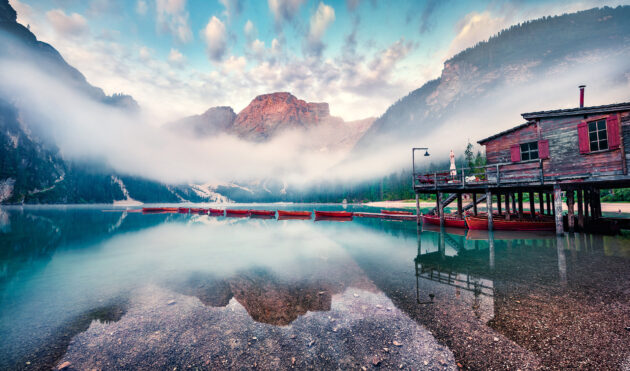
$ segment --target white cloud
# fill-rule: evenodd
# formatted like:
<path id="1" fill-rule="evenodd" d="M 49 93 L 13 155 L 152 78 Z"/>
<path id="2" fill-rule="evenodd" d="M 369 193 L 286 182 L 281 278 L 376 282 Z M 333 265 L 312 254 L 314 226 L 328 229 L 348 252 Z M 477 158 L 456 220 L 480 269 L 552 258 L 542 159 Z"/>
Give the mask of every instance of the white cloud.
<path id="1" fill-rule="evenodd" d="M 168 56 L 168 62 L 173 66 L 182 67 L 185 61 L 185 58 L 183 54 L 178 50 L 172 47 Z"/>
<path id="2" fill-rule="evenodd" d="M 182 43 L 189 43 L 192 39 L 192 32 L 188 23 L 189 14 L 186 10 L 186 0 L 156 0 L 157 21 L 158 29 L 163 32 L 168 32 L 175 36 L 178 41 Z"/>
<path id="3" fill-rule="evenodd" d="M 284 21 L 288 21 L 292 20 L 299 10 L 301 6 L 305 0 L 268 0 L 268 5 L 271 12 L 273 13 L 276 23 L 280 23 Z"/>
<path id="4" fill-rule="evenodd" d="M 335 20 L 335 10 L 330 6 L 320 2 L 316 11 L 310 19 L 310 27 L 307 39 L 307 46 L 310 52 L 319 56 L 324 47 L 322 39 L 327 29 Z"/>
<path id="5" fill-rule="evenodd" d="M 209 58 L 213 61 L 218 61 L 222 59 L 227 49 L 227 32 L 224 23 L 215 16 L 212 16 L 203 31 L 203 36 L 206 43 L 206 48 Z"/>
<path id="6" fill-rule="evenodd" d="M 136 6 L 136 12 L 141 15 L 145 15 L 147 13 L 148 7 L 148 6 L 145 0 L 138 0 Z"/>
<path id="7" fill-rule="evenodd" d="M 256 37 L 256 30 L 254 25 L 252 21 L 250 20 L 248 20 L 245 25 L 244 28 L 244 33 L 247 39 L 251 39 L 255 37 Z"/>
<path id="8" fill-rule="evenodd" d="M 67 16 L 62 9 L 54 9 L 46 12 L 46 17 L 56 32 L 65 36 L 75 36 L 86 33 L 89 28 L 86 19 L 81 15 L 77 13 L 73 13 Z"/>
<path id="9" fill-rule="evenodd" d="M 241 13 L 242 9 L 242 0 L 219 0 L 219 1 L 225 8 L 224 15 L 230 20 L 234 17 L 239 15 Z"/>
<path id="10" fill-rule="evenodd" d="M 446 56 L 450 57 L 467 48 L 473 46 L 478 42 L 486 40 L 491 36 L 497 33 L 502 29 L 506 27 L 507 23 L 505 17 L 499 16 L 493 16 L 490 12 L 486 11 L 482 13 L 471 12 L 458 22 L 456 26 L 456 36 L 451 43 Z"/>
<path id="11" fill-rule="evenodd" d="M 146 61 L 150 60 L 152 57 L 152 52 L 148 47 L 144 46 L 139 49 L 139 56 L 141 60 Z"/>

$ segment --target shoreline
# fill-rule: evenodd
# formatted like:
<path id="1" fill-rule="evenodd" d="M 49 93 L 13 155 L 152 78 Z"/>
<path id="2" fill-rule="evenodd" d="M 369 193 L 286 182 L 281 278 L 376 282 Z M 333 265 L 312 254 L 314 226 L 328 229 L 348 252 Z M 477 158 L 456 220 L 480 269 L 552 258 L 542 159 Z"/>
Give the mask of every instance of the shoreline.
<path id="1" fill-rule="evenodd" d="M 396 201 L 382 201 L 368 202 L 360 205 L 374 207 L 415 209 L 416 205 L 415 202 L 408 202 L 401 200 Z M 616 213 L 630 213 L 630 202 L 609 203 L 603 202 L 601 204 L 602 208 L 602 212 Z M 432 202 L 420 201 L 420 208 L 434 207 L 436 202 L 432 201 Z M 479 208 L 485 210 L 485 202 L 480 202 Z M 527 201 L 527 205 L 523 204 L 523 210 L 529 210 L 529 204 Z M 456 204 L 455 201 L 446 208 L 454 208 Z M 568 209 L 565 202 L 563 205 L 563 211 L 567 211 Z M 496 201 L 492 206 L 496 210 L 497 206 Z M 577 205 L 573 208 L 577 215 Z M 537 202 L 535 206 L 539 206 Z"/>

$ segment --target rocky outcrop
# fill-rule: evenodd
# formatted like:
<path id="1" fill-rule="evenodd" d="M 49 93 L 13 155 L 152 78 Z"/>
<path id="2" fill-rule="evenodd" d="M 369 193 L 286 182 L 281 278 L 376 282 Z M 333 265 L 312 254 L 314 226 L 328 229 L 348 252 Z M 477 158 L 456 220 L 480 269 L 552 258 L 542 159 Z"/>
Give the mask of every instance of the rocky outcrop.
<path id="1" fill-rule="evenodd" d="M 242 138 L 261 141 L 269 138 L 279 131 L 294 128 L 308 128 L 330 119 L 329 103 L 310 103 L 299 99 L 287 92 L 279 92 L 257 96 L 244 110 L 240 111 L 230 131 Z"/>

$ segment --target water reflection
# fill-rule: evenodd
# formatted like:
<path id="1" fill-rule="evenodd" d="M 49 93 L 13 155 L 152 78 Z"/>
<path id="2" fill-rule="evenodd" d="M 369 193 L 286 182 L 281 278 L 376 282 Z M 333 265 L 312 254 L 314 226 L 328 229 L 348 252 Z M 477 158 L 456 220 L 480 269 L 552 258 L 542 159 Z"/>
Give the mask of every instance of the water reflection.
<path id="1" fill-rule="evenodd" d="M 630 321 L 628 302 L 630 244 L 628 239 L 576 234 L 557 239 L 553 234 L 484 233 L 480 231 L 444 230 L 432 227 L 419 229 L 415 223 L 356 218 L 347 223 L 219 217 L 204 215 L 158 214 L 145 215 L 86 208 L 56 209 L 6 209 L 0 215 L 0 369 L 20 369 L 27 365 L 48 368 L 67 360 L 78 368 L 123 368 L 138 365 L 147 368 L 197 367 L 204 368 L 276 367 L 357 368 L 364 366 L 426 368 L 456 365 L 452 354 L 463 366 L 473 368 L 618 367 L 630 350 L 623 329 Z"/>

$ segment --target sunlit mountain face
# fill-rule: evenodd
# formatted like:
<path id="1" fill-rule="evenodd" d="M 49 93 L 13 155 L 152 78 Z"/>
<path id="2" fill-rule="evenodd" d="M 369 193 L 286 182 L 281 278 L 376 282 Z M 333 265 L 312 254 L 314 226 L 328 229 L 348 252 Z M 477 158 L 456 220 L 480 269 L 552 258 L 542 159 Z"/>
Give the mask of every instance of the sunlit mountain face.
<path id="1" fill-rule="evenodd" d="M 467 143 L 519 124 L 521 112 L 573 107 L 577 104 L 577 84 L 587 84 L 587 106 L 628 101 L 629 7 L 623 2 L 511 1 L 474 1 L 445 4 L 433 0 L 389 3 L 375 0 L 324 1 L 295 0 L 191 2 L 183 0 L 93 1 L 77 2 L 0 0 L 0 141 L 3 157 L 0 175 L 0 203 L 50 203 L 226 201 L 318 201 L 323 189 L 327 200 L 340 201 L 365 184 L 397 173 L 399 188 L 408 181 L 400 171 L 408 168 L 410 146 L 431 146 L 431 161 L 438 164 L 452 148 L 459 157 Z M 349 200 L 363 200 L 369 192 L 356 192 Z"/>

